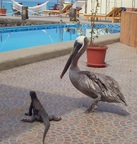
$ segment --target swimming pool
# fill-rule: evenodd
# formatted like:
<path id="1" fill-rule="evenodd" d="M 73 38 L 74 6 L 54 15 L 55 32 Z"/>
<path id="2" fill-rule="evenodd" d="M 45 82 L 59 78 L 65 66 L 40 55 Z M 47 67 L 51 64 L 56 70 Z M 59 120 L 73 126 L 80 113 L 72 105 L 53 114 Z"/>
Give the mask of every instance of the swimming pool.
<path id="1" fill-rule="evenodd" d="M 75 40 L 81 33 L 89 37 L 90 33 L 90 25 L 88 24 L 45 24 L 47 25 L 42 25 L 24 26 L 10 27 L 0 28 L 0 52 L 4 52 L 14 50 L 31 47 L 38 46 L 55 43 L 62 42 L 70 41 L 71 40 Z M 96 30 L 97 28 L 99 32 L 100 30 L 100 35 L 105 34 L 104 31 L 101 30 L 107 28 L 109 34 L 112 33 L 119 33 L 120 31 L 120 25 L 106 24 L 96 24 L 95 27 Z"/>

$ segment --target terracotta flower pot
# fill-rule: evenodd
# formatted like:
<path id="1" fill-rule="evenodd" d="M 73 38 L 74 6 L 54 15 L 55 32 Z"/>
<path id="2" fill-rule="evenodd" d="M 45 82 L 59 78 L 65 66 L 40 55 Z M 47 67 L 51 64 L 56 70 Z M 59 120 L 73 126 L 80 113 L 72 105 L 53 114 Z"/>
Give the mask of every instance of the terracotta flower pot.
<path id="1" fill-rule="evenodd" d="M 0 8 L 0 16 L 5 16 L 6 14 L 7 9 L 3 8 Z"/>
<path id="2" fill-rule="evenodd" d="M 86 53 L 87 51 L 87 64 L 88 66 L 97 67 L 105 67 L 106 65 L 105 61 L 106 51 L 108 47 L 106 46 L 96 45 L 92 45 L 94 46 L 88 46 Z"/>

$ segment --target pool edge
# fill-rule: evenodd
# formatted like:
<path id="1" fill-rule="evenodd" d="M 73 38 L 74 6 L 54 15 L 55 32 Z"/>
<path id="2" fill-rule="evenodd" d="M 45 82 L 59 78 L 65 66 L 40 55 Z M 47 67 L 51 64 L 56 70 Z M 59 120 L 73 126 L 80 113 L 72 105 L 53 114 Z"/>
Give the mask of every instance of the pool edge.
<path id="1" fill-rule="evenodd" d="M 27 49 L 27 48 L 19 50 L 17 50 L 9 52 L 1 52 L 0 55 L 0 71 L 5 70 L 7 70 L 16 67 L 22 66 L 24 65 L 33 63 L 45 60 L 47 60 L 58 57 L 68 54 L 69 54 L 73 46 L 74 41 L 69 41 L 71 42 L 64 42 L 56 44 L 52 44 L 30 48 Z M 111 43 L 119 42 L 119 34 L 112 34 L 107 36 L 100 36 L 97 40 L 96 38 L 95 43 L 101 44 L 104 45 L 113 44 Z"/>

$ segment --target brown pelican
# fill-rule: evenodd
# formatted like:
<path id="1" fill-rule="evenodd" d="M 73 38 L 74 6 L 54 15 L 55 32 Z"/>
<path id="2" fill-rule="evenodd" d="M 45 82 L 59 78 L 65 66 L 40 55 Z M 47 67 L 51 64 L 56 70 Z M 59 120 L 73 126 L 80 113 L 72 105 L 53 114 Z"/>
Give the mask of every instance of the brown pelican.
<path id="1" fill-rule="evenodd" d="M 95 73 L 87 71 L 82 71 L 78 68 L 77 64 L 79 59 L 81 56 L 85 51 L 88 45 L 89 41 L 87 37 L 83 36 L 79 36 L 76 40 L 74 44 L 74 47 L 66 64 L 64 68 L 60 77 L 61 78 L 62 78 L 70 66 L 69 72 L 69 76 L 70 80 L 74 86 L 76 88 L 83 93 L 88 96 L 94 99 L 93 103 L 90 105 L 86 111 L 87 112 L 93 111 L 96 105 L 97 107 L 98 102 L 101 101 L 107 102 L 124 103 L 126 106 L 127 104 L 123 94 L 122 93 L 118 84 L 114 79 L 109 76 L 103 75 L 104 74 Z"/>

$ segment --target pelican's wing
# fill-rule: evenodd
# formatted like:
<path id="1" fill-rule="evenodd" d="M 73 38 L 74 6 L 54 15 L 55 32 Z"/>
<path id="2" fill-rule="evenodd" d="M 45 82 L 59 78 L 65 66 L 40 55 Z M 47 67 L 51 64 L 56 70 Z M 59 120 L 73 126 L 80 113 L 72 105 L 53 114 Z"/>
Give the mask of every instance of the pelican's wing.
<path id="1" fill-rule="evenodd" d="M 112 77 L 104 75 L 98 73 L 94 73 L 86 71 L 81 71 L 81 75 L 82 73 L 86 75 L 86 77 L 90 80 L 88 81 L 92 81 L 92 83 L 91 87 L 93 88 L 93 83 L 94 85 L 94 87 L 96 91 L 102 95 L 103 95 L 113 100 L 114 99 L 119 99 L 119 100 L 124 102 L 126 105 L 126 101 L 124 97 L 124 96 L 121 91 L 119 85 Z"/>
<path id="2" fill-rule="evenodd" d="M 120 97 L 118 98 L 126 104 L 124 105 L 127 105 L 126 100 L 122 92 L 121 93 L 121 89 L 117 81 L 112 78 L 113 77 L 108 76 L 104 76 L 103 78 L 102 76 L 102 80 L 106 82 L 106 86 L 107 86 L 109 91 L 110 91 L 112 96 Z"/>
<path id="3" fill-rule="evenodd" d="M 94 84 L 94 87 L 96 88 L 93 88 L 97 90 L 98 89 L 102 91 L 104 91 L 108 90 L 108 86 L 107 88 L 105 81 L 101 78 L 101 74 L 94 73 L 87 71 L 80 71 L 80 74 L 84 75 L 87 77 L 85 79 L 90 82 L 91 80 Z"/>

